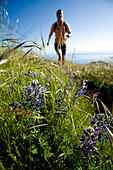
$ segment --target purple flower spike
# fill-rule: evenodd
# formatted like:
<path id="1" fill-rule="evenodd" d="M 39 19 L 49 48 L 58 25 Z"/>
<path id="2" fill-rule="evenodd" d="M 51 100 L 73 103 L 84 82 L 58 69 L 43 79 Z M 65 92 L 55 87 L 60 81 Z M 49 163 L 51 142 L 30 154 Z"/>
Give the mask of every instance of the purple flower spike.
<path id="1" fill-rule="evenodd" d="M 92 149 L 89 149 L 89 152 L 92 153 L 93 152 Z"/>

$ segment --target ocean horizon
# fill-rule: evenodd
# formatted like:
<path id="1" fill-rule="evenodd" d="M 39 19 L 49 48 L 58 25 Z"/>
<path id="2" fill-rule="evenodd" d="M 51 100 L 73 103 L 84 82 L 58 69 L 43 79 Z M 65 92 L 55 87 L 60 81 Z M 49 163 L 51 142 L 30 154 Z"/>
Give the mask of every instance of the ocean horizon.
<path id="1" fill-rule="evenodd" d="M 92 52 L 90 53 L 70 53 L 66 54 L 65 59 L 67 61 L 72 62 L 78 64 L 87 64 L 91 62 L 103 61 L 104 62 L 109 63 L 113 63 L 113 52 L 107 53 L 99 53 L 101 52 L 97 53 L 92 53 Z M 57 54 L 47 54 L 46 57 L 47 58 L 51 60 L 57 60 L 58 58 Z"/>

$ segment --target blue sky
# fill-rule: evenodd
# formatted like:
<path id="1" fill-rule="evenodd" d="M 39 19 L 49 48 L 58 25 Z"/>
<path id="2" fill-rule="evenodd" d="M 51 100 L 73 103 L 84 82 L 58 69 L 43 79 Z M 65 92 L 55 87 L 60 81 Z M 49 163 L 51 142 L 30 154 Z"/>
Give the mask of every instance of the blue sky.
<path id="1" fill-rule="evenodd" d="M 17 30 L 22 34 L 24 34 L 27 40 L 32 40 L 36 41 L 41 46 L 41 36 L 40 31 L 42 32 L 43 38 L 46 44 L 51 26 L 56 20 L 56 13 L 57 9 L 63 9 L 64 13 L 64 19 L 70 26 L 72 33 L 72 37 L 67 40 L 67 52 L 113 52 L 113 0 L 7 0 L 7 4 L 6 8 L 8 12 L 9 16 L 9 21 L 10 25 L 14 26 L 18 18 L 19 20 L 17 26 Z M 50 41 L 49 47 L 46 46 L 46 53 L 55 53 L 54 48 L 54 34 Z M 22 42 L 25 38 L 18 34 L 16 36 L 20 38 Z"/>

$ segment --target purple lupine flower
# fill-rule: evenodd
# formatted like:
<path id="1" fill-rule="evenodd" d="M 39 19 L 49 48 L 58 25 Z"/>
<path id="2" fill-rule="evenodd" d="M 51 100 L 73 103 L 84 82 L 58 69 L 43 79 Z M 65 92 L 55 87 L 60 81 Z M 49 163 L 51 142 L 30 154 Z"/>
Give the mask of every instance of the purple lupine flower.
<path id="1" fill-rule="evenodd" d="M 92 118 L 90 118 L 91 122 L 93 125 L 93 127 L 91 128 L 84 129 L 84 134 L 80 139 L 81 149 L 83 150 L 84 156 L 87 155 L 87 157 L 89 152 L 92 153 L 98 149 L 96 148 L 95 148 L 97 141 L 102 142 L 103 138 L 101 137 L 105 137 L 105 139 L 108 139 L 108 136 L 106 132 L 105 134 L 106 130 L 104 126 L 104 124 L 105 122 L 106 126 L 108 126 L 111 124 L 107 124 L 108 123 L 103 121 L 105 120 L 105 115 L 103 114 L 98 114 Z"/>
<path id="2" fill-rule="evenodd" d="M 12 89 L 12 86 L 10 85 L 6 86 L 10 89 Z"/>
<path id="3" fill-rule="evenodd" d="M 36 86 L 39 85 L 39 81 L 37 80 L 33 80 L 31 84 L 34 88 Z"/>
<path id="4" fill-rule="evenodd" d="M 46 80 L 47 80 L 47 77 L 43 78 Z"/>
<path id="5" fill-rule="evenodd" d="M 11 104 L 8 105 L 11 106 L 13 107 L 13 110 L 16 110 L 18 106 L 18 104 L 14 103 L 14 102 L 13 100 Z"/>

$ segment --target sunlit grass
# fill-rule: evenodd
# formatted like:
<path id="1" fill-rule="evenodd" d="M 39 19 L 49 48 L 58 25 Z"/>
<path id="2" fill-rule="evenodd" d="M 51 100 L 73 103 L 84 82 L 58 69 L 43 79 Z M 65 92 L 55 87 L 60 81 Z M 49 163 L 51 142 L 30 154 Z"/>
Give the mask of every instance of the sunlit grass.
<path id="1" fill-rule="evenodd" d="M 37 54 L 31 53 L 33 47 L 43 50 L 34 42 L 27 46 L 28 51 L 24 52 L 18 48 L 25 46 L 24 41 L 9 50 L 1 50 L 0 58 L 4 63 L 1 62 L 0 67 L 0 124 L 1 126 L 0 131 L 1 135 L 0 139 L 1 147 L 0 159 L 2 168 L 15 169 L 25 169 L 30 167 L 32 169 L 74 169 L 96 167 L 112 168 L 112 162 L 110 152 L 112 152 L 112 127 L 107 129 L 108 124 L 113 124 L 112 119 L 112 115 L 105 105 L 103 103 L 103 109 L 104 111 L 102 119 L 95 118 L 98 113 L 100 114 L 100 99 L 94 96 L 94 92 L 98 93 L 100 88 L 105 87 L 105 85 L 111 85 L 112 73 L 112 65 L 102 63 L 98 63 L 86 65 L 82 65 L 66 62 L 63 66 L 58 64 L 54 61 L 49 61 L 46 57 L 42 58 Z M 84 132 L 90 136 L 88 128 L 92 127 L 94 133 L 96 127 L 98 135 L 94 137 L 97 141 L 97 150 L 89 148 L 88 153 L 84 152 L 84 143 L 80 143 L 80 138 L 82 142 Z M 95 87 L 95 91 L 91 90 L 86 86 L 92 82 Z M 100 135 L 100 130 L 101 130 L 104 136 L 104 132 L 106 128 L 106 133 L 105 137 Z M 93 125 L 90 123 L 93 119 Z M 98 125 L 102 129 L 98 129 Z M 108 148 L 108 152 L 106 151 L 106 147 Z M 87 130 L 83 132 L 84 128 Z M 102 137 L 102 142 L 97 140 L 101 140 Z M 102 123 L 101 127 L 99 123 Z"/>
<path id="2" fill-rule="evenodd" d="M 70 169 L 113 169 L 113 132 L 113 126 L 112 103 L 113 100 L 112 95 L 113 90 L 112 75 L 113 70 L 112 65 L 100 62 L 87 64 L 88 65 L 81 65 L 65 61 L 64 65 L 60 65 L 55 61 L 51 61 L 46 58 L 45 49 L 45 44 L 41 31 L 42 48 L 35 41 L 28 41 L 20 42 L 19 39 L 13 38 L 16 30 L 17 23 L 15 24 L 15 28 L 11 27 L 13 32 L 12 34 L 8 34 L 7 23 L 9 19 L 8 13 L 5 7 L 5 1 L 3 1 L 3 5 L 0 6 L 2 10 L 0 14 L 1 18 L 1 22 L 5 20 L 1 26 L 0 69 L 0 169 L 63 169 L 61 170 Z M 44 57 L 39 57 L 42 52 L 44 53 Z"/>

